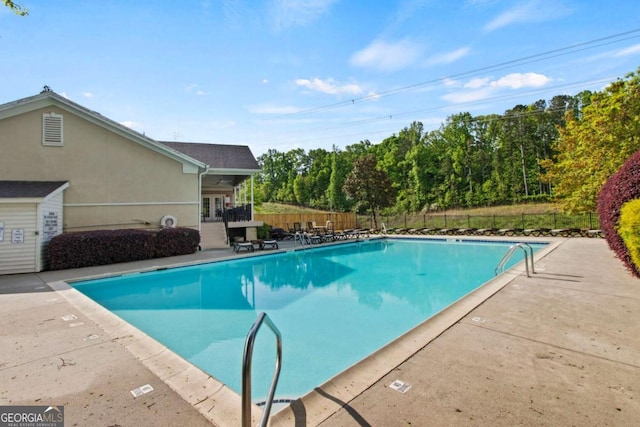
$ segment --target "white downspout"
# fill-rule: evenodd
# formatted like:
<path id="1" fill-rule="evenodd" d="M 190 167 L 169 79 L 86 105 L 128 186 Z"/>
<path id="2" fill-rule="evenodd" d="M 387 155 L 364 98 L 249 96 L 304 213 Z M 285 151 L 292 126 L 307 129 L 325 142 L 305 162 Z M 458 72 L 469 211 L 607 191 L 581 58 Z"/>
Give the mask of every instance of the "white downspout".
<path id="1" fill-rule="evenodd" d="M 36 205 L 36 216 L 35 247 L 35 272 L 40 272 L 42 269 L 42 231 L 42 202 L 38 202 Z M 27 238 L 25 235 L 25 242 Z"/>
<path id="2" fill-rule="evenodd" d="M 198 185 L 198 207 L 197 218 L 198 230 L 201 234 L 202 230 L 201 228 L 202 226 L 201 222 L 202 214 L 202 177 L 207 173 L 208 167 L 207 165 L 205 169 L 202 173 L 199 174 Z"/>

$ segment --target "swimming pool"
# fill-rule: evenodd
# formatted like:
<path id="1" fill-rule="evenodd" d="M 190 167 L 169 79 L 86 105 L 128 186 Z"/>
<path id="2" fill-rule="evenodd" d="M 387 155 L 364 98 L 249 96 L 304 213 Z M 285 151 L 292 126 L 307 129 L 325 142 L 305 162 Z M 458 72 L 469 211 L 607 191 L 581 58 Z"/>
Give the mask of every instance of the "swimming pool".
<path id="1" fill-rule="evenodd" d="M 405 240 L 385 239 L 269 255 L 76 283 L 75 288 L 240 393 L 241 360 L 245 337 L 259 312 L 266 311 L 283 334 L 283 366 L 277 392 L 278 397 L 298 397 L 311 390 L 464 296 L 494 276 L 494 268 L 511 243 L 434 240 Z M 254 400 L 259 401 L 266 395 L 273 370 L 273 335 L 261 332 L 255 345 L 253 375 Z M 508 267 L 523 259 L 517 252 Z"/>

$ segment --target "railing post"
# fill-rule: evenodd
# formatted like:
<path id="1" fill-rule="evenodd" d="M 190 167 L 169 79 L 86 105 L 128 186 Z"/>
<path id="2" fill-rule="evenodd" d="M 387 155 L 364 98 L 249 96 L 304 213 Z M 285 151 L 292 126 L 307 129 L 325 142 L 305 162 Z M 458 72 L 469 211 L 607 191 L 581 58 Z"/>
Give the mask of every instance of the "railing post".
<path id="1" fill-rule="evenodd" d="M 266 323 L 276 337 L 276 364 L 274 374 L 265 405 L 262 417 L 259 425 L 266 427 L 268 423 L 268 419 L 273 401 L 281 368 L 282 358 L 282 344 L 281 333 L 265 312 L 261 312 L 252 326 L 246 338 L 244 349 L 242 371 L 242 382 L 241 425 L 244 427 L 249 427 L 252 425 L 251 420 L 251 368 L 254 344 L 256 336 L 262 324 Z"/>

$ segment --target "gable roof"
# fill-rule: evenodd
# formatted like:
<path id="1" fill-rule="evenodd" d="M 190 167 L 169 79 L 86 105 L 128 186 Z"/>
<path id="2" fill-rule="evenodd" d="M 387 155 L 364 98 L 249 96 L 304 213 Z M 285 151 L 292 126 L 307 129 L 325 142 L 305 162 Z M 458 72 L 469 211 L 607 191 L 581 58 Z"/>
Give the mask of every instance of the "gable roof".
<path id="1" fill-rule="evenodd" d="M 0 199 L 7 198 L 34 199 L 43 199 L 53 193 L 66 188 L 69 186 L 68 181 L 0 181 Z"/>
<path id="2" fill-rule="evenodd" d="M 260 170 L 259 165 L 248 146 L 234 145 L 157 141 L 70 100 L 46 88 L 40 94 L 0 105 L 0 120 L 50 106 L 54 106 L 77 115 L 97 125 L 110 130 L 126 138 L 182 163 L 184 171 L 196 172 L 200 170 L 207 170 L 211 172 L 251 174 Z"/>
<path id="3" fill-rule="evenodd" d="M 259 165 L 248 146 L 181 142 L 158 141 L 168 147 L 183 153 L 208 165 L 210 169 L 220 169 L 255 171 L 260 171 Z"/>
<path id="4" fill-rule="evenodd" d="M 175 150 L 168 149 L 165 145 L 158 142 L 147 136 L 121 124 L 70 100 L 50 90 L 44 90 L 40 94 L 0 105 L 0 120 L 50 106 L 55 106 L 61 109 L 77 115 L 99 126 L 107 129 L 126 138 L 177 161 L 183 164 L 183 170 L 192 172 L 196 171 L 200 168 L 206 168 L 207 165 L 194 158 Z"/>

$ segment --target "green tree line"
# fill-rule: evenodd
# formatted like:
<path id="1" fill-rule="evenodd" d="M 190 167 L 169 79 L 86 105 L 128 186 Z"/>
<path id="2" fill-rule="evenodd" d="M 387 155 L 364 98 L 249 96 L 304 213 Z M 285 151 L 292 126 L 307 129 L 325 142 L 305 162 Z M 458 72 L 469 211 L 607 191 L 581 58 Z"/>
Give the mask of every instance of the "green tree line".
<path id="1" fill-rule="evenodd" d="M 567 210 L 576 212 L 593 210 L 599 189 L 607 178 L 619 168 L 624 160 L 640 148 L 640 82 L 638 73 L 631 73 L 624 79 L 619 79 L 600 92 L 584 91 L 574 96 L 559 95 L 527 105 L 517 105 L 501 114 L 474 116 L 467 112 L 450 115 L 438 129 L 426 132 L 422 123 L 416 121 L 375 145 L 365 139 L 341 149 L 335 146 L 330 151 L 323 149 L 280 151 L 272 149 L 258 158 L 262 171 L 257 180 L 257 200 L 292 204 L 339 211 L 370 211 L 385 207 L 388 213 L 413 212 L 548 200 L 558 196 Z M 359 182 L 352 174 L 358 172 L 361 177 L 363 166 L 375 170 L 378 182 L 385 184 L 376 192 L 387 195 L 387 200 L 364 200 L 362 194 L 376 193 L 375 189 L 357 193 Z"/>

